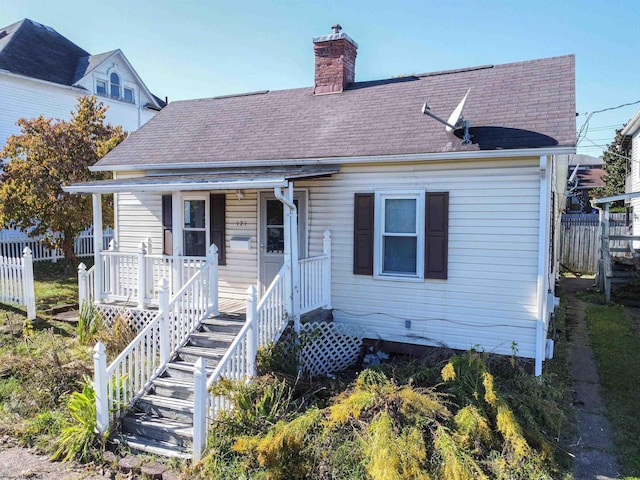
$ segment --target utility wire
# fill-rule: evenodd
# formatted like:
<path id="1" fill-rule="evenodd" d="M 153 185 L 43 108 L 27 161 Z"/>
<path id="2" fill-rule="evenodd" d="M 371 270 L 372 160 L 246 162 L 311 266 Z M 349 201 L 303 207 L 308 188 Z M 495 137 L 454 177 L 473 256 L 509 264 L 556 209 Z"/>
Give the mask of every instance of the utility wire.
<path id="1" fill-rule="evenodd" d="M 640 103 L 640 100 L 631 102 L 612 107 L 610 107 L 595 111 L 591 112 L 586 112 L 582 115 L 588 115 L 585 121 L 578 132 L 576 145 L 580 144 L 580 143 L 586 136 L 588 132 L 589 128 L 589 123 L 593 115 L 604 112 L 614 110 L 625 107 L 635 105 Z"/>

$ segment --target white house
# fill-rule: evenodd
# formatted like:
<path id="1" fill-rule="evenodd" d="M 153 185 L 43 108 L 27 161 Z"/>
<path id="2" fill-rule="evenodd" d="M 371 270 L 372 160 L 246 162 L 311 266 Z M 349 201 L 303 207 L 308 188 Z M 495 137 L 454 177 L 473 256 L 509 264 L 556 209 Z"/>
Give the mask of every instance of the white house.
<path id="1" fill-rule="evenodd" d="M 632 194 L 640 192 L 640 110 L 638 110 L 625 126 L 622 131 L 622 135 L 626 142 L 630 142 L 631 148 L 630 147 L 631 156 L 629 174 L 626 180 L 625 194 Z M 632 212 L 632 236 L 640 236 L 640 195 L 628 199 Z M 640 248 L 640 242 L 634 241 L 634 248 Z"/>
<path id="2" fill-rule="evenodd" d="M 332 309 L 334 322 L 359 326 L 365 337 L 393 342 L 486 351 L 532 359 L 537 375 L 552 351 L 547 340 L 555 299 L 553 292 L 557 273 L 556 250 L 552 240 L 564 202 L 568 155 L 576 153 L 574 59 L 572 55 L 500 65 L 488 65 L 373 81 L 355 82 L 356 43 L 337 26 L 333 34 L 314 38 L 315 86 L 307 88 L 259 92 L 172 103 L 92 168 L 113 173 L 113 180 L 67 186 L 66 191 L 94 195 L 94 225 L 101 225 L 100 196 L 106 193 L 116 193 L 115 249 L 96 253 L 95 301 L 106 308 L 118 300 L 137 299 L 137 309 L 160 303 L 160 313 L 153 322 L 175 322 L 189 315 L 170 306 L 187 298 L 181 264 L 193 256 L 204 260 L 212 243 L 217 247 L 219 266 L 206 259 L 207 278 L 194 298 L 206 299 L 199 313 L 204 319 L 234 302 L 243 309 L 248 287 L 257 286 L 262 298 L 255 312 L 250 295 L 247 322 L 254 318 L 260 335 L 269 318 L 297 322 L 300 314 L 315 306 Z M 188 358 L 189 337 L 202 319 L 192 319 L 176 338 L 154 376 L 145 377 L 148 385 L 165 383 L 170 362 Z M 214 369 L 209 379 L 251 371 L 253 343 L 246 341 L 248 367 L 223 370 L 232 360 L 229 352 L 222 358 L 207 357 Z M 470 142 L 463 141 L 466 123 L 454 115 L 447 127 L 423 111 L 447 118 L 469 90 L 463 116 L 469 123 Z M 173 295 L 169 307 L 151 289 L 161 275 L 170 278 Z M 278 286 L 285 288 L 280 303 L 268 303 Z M 160 385 L 143 400 L 159 402 Z M 148 275 L 130 276 L 132 263 Z M 141 338 L 154 332 L 158 324 L 150 323 Z M 157 276 L 148 272 L 161 270 L 158 261 L 170 266 Z M 121 366 L 97 369 L 110 375 Z M 239 333 L 251 339 L 251 326 Z M 232 346 L 244 345 L 238 336 Z"/>
<path id="3" fill-rule="evenodd" d="M 68 120 L 79 96 L 94 94 L 108 107 L 107 121 L 114 125 L 122 125 L 125 131 L 135 131 L 153 117 L 166 104 L 150 92 L 120 49 L 92 55 L 73 43 L 50 27 L 28 19 L 24 19 L 6 27 L 0 27 L 0 149 L 4 144 L 7 137 L 20 132 L 15 122 L 20 118 L 32 118 L 40 115 Z"/>

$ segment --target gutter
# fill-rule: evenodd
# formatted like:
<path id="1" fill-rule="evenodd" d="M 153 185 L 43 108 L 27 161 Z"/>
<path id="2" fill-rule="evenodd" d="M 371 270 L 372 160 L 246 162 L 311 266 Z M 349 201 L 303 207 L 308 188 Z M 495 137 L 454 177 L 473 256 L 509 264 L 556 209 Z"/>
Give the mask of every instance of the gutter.
<path id="1" fill-rule="evenodd" d="M 301 166 L 318 165 L 337 165 L 371 163 L 413 162 L 482 159 L 495 159 L 521 157 L 539 157 L 543 155 L 567 155 L 576 153 L 576 146 L 566 146 L 543 149 L 538 148 L 505 150 L 482 150 L 447 152 L 389 155 L 356 156 L 297 158 L 270 160 L 251 160 L 190 163 L 109 165 L 102 166 L 98 164 L 89 167 L 89 171 L 124 171 L 199 169 L 232 167 L 236 168 L 266 166 L 286 166 L 297 165 Z"/>
<path id="2" fill-rule="evenodd" d="M 26 80 L 38 83 L 65 89 L 80 92 L 83 94 L 87 94 L 88 91 L 85 88 L 72 85 L 68 85 L 57 83 L 35 78 L 13 73 L 7 70 L 0 69 L 0 74 L 2 74 L 16 79 L 22 81 Z"/>

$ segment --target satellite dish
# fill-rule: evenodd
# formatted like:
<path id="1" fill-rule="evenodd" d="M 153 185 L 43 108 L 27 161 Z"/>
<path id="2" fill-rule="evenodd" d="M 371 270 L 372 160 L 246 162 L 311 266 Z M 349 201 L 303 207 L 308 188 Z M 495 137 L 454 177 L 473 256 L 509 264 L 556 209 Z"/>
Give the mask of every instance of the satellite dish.
<path id="1" fill-rule="evenodd" d="M 445 125 L 446 132 L 449 133 L 459 129 L 464 129 L 463 139 L 461 143 L 463 145 L 471 144 L 471 140 L 472 136 L 469 132 L 470 122 L 463 117 L 462 114 L 467 97 L 469 94 L 470 90 L 470 88 L 446 121 L 436 115 L 430 111 L 430 107 L 426 101 L 422 108 L 422 113 L 431 117 Z"/>
<path id="2" fill-rule="evenodd" d="M 445 130 L 450 133 L 458 127 L 458 122 L 465 119 L 462 116 L 462 112 L 468 95 L 471 89 L 468 89 L 465 95 L 457 106 L 452 113 L 448 119 L 448 125 L 446 125 Z M 451 128 L 453 124 L 454 128 Z"/>

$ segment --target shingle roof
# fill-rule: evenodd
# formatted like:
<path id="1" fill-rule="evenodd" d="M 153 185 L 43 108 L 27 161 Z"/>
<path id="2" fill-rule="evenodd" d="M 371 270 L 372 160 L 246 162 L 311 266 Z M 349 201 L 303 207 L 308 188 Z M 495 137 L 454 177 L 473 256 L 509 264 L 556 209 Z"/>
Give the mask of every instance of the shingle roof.
<path id="1" fill-rule="evenodd" d="M 0 28 L 0 35 L 3 31 L 8 33 L 0 38 L 0 68 L 13 73 L 65 85 L 72 85 L 75 79 L 75 74 L 79 58 L 90 56 L 90 54 L 61 35 L 52 28 L 27 19 L 21 21 L 4 28 Z"/>
<path id="2" fill-rule="evenodd" d="M 314 96 L 312 87 L 223 97 L 173 102 L 99 162 L 97 167 L 111 169 L 129 165 L 149 166 L 167 164 L 208 164 L 220 162 L 261 162 L 265 164 L 275 160 L 382 155 L 395 155 L 480 150 L 576 146 L 574 55 L 427 74 L 352 84 L 341 94 Z M 464 112 L 464 117 L 470 121 L 473 145 L 461 146 L 459 139 L 446 132 L 443 125 L 421 113 L 421 107 L 427 99 L 433 112 L 446 119 L 469 88 L 471 89 Z"/>

